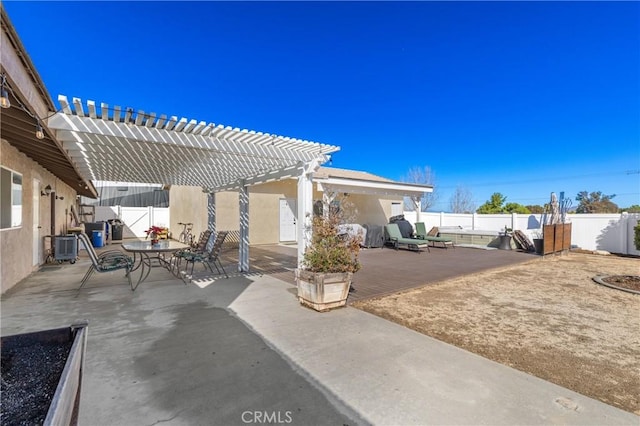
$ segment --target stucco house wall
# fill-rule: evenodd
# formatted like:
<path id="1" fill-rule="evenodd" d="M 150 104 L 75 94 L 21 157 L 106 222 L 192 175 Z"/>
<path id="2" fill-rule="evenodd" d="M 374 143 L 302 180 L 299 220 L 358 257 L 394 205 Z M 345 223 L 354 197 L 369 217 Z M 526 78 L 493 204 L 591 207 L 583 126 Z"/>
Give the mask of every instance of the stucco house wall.
<path id="1" fill-rule="evenodd" d="M 280 199 L 297 199 L 297 181 L 293 178 L 249 187 L 249 244 L 271 244 L 279 242 L 280 232 Z M 207 228 L 207 196 L 200 188 L 179 186 L 172 186 L 170 193 L 170 205 L 171 229 L 176 239 L 182 228 L 177 222 L 194 222 L 194 231 L 196 235 Z M 402 197 L 383 197 L 368 195 L 350 194 L 347 198 L 354 206 L 356 210 L 356 223 L 385 224 L 390 216 L 392 203 L 402 202 Z M 237 192 L 222 192 L 216 194 L 216 230 L 221 231 L 238 231 L 240 227 L 239 220 L 239 197 Z M 314 200 L 322 200 L 322 192 L 318 191 L 314 186 Z"/>
<path id="2" fill-rule="evenodd" d="M 193 232 L 196 238 L 199 233 L 207 229 L 207 222 L 208 218 L 207 211 L 207 194 L 203 193 L 200 187 L 178 186 L 173 185 L 169 191 L 169 215 L 170 219 L 169 228 L 172 234 L 172 238 L 178 239 L 183 227 L 177 223 L 193 223 Z"/>
<path id="3" fill-rule="evenodd" d="M 69 218 L 70 206 L 74 204 L 77 194 L 75 190 L 58 179 L 52 174 L 2 139 L 0 143 L 0 165 L 22 175 L 22 226 L 0 230 L 0 270 L 1 292 L 4 293 L 37 269 L 45 260 L 44 235 L 51 235 L 51 207 L 53 202 L 55 210 L 55 220 L 54 235 L 65 233 L 69 225 Z M 48 185 L 57 193 L 50 196 L 42 196 L 38 192 Z M 34 197 L 38 198 L 38 224 L 34 225 Z M 38 254 L 34 260 L 34 237 L 38 238 Z M 34 194 L 34 180 L 39 181 L 39 190 Z M 64 199 L 55 199 L 56 195 Z"/>

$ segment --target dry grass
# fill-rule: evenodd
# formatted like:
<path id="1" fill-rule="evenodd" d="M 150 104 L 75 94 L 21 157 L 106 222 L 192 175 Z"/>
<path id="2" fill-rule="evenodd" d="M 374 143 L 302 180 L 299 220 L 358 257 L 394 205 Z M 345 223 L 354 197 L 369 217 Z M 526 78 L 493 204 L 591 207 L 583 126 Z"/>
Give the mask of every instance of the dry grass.
<path id="1" fill-rule="evenodd" d="M 639 259 L 572 253 L 564 256 L 541 258 L 511 267 L 496 269 L 445 281 L 403 293 L 357 303 L 357 307 L 441 340 L 631 412 L 640 413 L 640 296 L 597 285 L 591 280 L 594 275 L 640 275 Z"/>

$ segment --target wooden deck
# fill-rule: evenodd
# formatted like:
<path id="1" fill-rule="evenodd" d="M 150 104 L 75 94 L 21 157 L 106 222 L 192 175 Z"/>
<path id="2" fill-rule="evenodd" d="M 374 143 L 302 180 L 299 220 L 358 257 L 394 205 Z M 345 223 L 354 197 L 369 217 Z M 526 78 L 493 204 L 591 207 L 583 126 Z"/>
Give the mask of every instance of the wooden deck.
<path id="1" fill-rule="evenodd" d="M 359 300 L 378 297 L 423 286 L 447 279 L 498 267 L 502 267 L 534 259 L 535 255 L 516 251 L 488 250 L 458 247 L 454 249 L 432 247 L 430 252 L 424 251 L 419 253 L 406 250 L 380 249 L 363 249 L 360 256 L 362 267 L 355 275 L 349 299 L 349 303 Z M 250 247 L 250 264 L 251 272 L 271 275 L 295 286 L 294 271 L 297 264 L 295 247 L 276 245 Z M 230 248 L 225 250 L 223 256 L 225 265 L 237 264 L 237 249 Z"/>

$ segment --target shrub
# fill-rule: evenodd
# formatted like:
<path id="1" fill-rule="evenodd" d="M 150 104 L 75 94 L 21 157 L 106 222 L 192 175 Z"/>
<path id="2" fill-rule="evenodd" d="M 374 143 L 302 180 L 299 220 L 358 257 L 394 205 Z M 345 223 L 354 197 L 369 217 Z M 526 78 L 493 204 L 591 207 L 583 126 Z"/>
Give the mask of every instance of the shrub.
<path id="1" fill-rule="evenodd" d="M 640 250 L 640 221 L 634 228 L 635 236 L 634 240 L 636 249 L 639 250 Z"/>
<path id="2" fill-rule="evenodd" d="M 358 259 L 361 239 L 360 235 L 341 234 L 339 228 L 344 216 L 344 208 L 331 208 L 327 214 L 314 217 L 312 225 L 313 233 L 311 243 L 305 252 L 303 264 L 305 269 L 312 272 L 331 273 L 357 272 L 361 267 Z"/>

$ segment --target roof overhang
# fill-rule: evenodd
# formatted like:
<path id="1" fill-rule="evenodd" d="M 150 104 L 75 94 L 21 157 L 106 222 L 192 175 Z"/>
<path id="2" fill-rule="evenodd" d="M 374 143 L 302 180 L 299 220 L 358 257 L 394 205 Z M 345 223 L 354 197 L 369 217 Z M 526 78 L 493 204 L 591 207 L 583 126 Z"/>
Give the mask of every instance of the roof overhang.
<path id="1" fill-rule="evenodd" d="M 340 147 L 302 140 L 235 128 L 183 118 L 171 117 L 108 105 L 103 103 L 98 106 L 92 101 L 87 101 L 85 106 L 80 99 L 74 98 L 70 104 L 65 96 L 59 96 L 61 111 L 50 117 L 47 124 L 73 160 L 81 174 L 88 179 L 99 180 L 198 186 L 209 192 L 228 190 L 299 174 L 303 164 L 316 160 L 326 161 L 328 154 L 338 151 Z"/>
<path id="2" fill-rule="evenodd" d="M 95 198 L 97 194 L 91 183 L 84 180 L 76 169 L 71 159 L 45 126 L 44 130 L 44 139 L 36 139 L 35 132 L 38 118 L 47 116 L 55 107 L 41 79 L 29 57 L 5 11 L 4 6 L 0 4 L 2 31 L 0 31 L 0 70 L 6 77 L 7 90 L 11 104 L 10 108 L 0 110 L 0 137 L 21 152 L 75 190 L 77 194 Z"/>
<path id="3" fill-rule="evenodd" d="M 313 178 L 316 183 L 319 191 L 325 192 L 340 192 L 354 194 L 397 196 L 418 197 L 422 197 L 425 193 L 434 191 L 432 186 L 405 183 L 393 182 L 369 181 L 365 180 L 330 177 L 325 178 Z"/>

